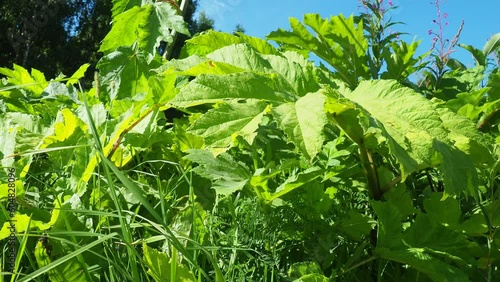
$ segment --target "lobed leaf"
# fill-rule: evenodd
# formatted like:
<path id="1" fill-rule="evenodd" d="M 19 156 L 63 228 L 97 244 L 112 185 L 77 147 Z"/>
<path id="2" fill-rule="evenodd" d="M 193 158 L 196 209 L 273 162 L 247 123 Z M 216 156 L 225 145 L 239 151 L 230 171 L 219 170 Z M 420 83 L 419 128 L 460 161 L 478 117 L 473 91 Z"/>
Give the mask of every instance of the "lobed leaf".
<path id="1" fill-rule="evenodd" d="M 345 97 L 359 105 L 359 110 L 366 116 L 371 118 L 369 126 L 379 129 L 391 153 L 395 155 L 400 165 L 403 179 L 411 173 L 427 167 L 433 167 L 440 164 L 445 171 L 446 195 L 461 193 L 475 195 L 474 189 L 477 185 L 477 175 L 469 156 L 455 147 L 470 152 L 482 152 L 482 158 L 488 158 L 488 153 L 484 146 L 476 143 L 485 138 L 473 142 L 470 138 L 477 138 L 481 135 L 465 120 L 452 113 L 437 109 L 435 105 L 410 88 L 403 87 L 394 81 L 386 80 L 362 82 L 353 92 L 345 92 Z M 468 146 L 471 151 L 465 149 L 464 143 Z M 453 142 L 451 138 L 459 142 Z"/>
<path id="2" fill-rule="evenodd" d="M 182 88 L 179 93 L 170 103 L 175 106 L 182 108 L 186 108 L 204 104 L 211 104 L 221 102 L 225 100 L 254 99 L 261 99 L 273 102 L 283 102 L 292 100 L 288 94 L 281 93 L 274 89 L 276 80 L 269 76 L 260 75 L 250 72 L 241 72 L 222 76 L 216 75 L 201 75 Z"/>
<path id="3" fill-rule="evenodd" d="M 210 110 L 198 119 L 188 128 L 188 132 L 205 138 L 205 143 L 208 148 L 216 149 L 217 151 L 227 149 L 231 146 L 233 139 L 237 136 L 241 136 L 250 144 L 252 144 L 259 126 L 268 106 L 266 102 L 253 100 L 246 100 L 239 103 L 230 103 L 218 105 L 216 108 Z"/>
<path id="4" fill-rule="evenodd" d="M 192 170 L 201 176 L 213 181 L 213 188 L 217 194 L 228 195 L 242 189 L 249 182 L 251 175 L 249 170 L 244 163 L 235 161 L 232 156 L 226 153 L 223 153 L 215 158 L 211 152 L 205 150 L 193 149 L 184 158 L 200 165 L 196 167 Z"/>
<path id="5" fill-rule="evenodd" d="M 110 31 L 103 40 L 99 51 L 107 55 L 114 51 L 119 47 L 124 46 L 129 47 L 137 41 L 142 49 L 147 52 L 147 61 L 151 63 L 156 53 L 159 45 L 162 40 L 170 43 L 174 40 L 170 30 L 174 30 L 187 35 L 190 35 L 182 16 L 178 15 L 176 10 L 168 3 L 160 2 L 156 2 L 153 4 L 145 4 L 141 6 L 137 6 L 135 2 L 127 4 L 123 1 L 115 3 L 114 12 L 113 25 Z M 124 11 L 123 10 L 132 5 L 134 6 Z"/>
<path id="6" fill-rule="evenodd" d="M 278 121 L 279 125 L 284 131 L 288 137 L 299 149 L 306 157 L 312 159 L 321 151 L 325 137 L 323 131 L 324 127 L 327 123 L 327 117 L 324 109 L 326 98 L 321 92 L 310 93 L 301 98 L 295 103 L 285 103 L 276 107 L 271 111 Z"/>

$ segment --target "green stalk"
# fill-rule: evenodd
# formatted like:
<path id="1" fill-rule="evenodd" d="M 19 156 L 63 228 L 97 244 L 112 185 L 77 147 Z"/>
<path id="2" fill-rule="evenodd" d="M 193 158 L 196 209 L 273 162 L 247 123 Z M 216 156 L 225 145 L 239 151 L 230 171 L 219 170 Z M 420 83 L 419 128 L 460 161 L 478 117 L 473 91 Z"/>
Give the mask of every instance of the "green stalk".
<path id="1" fill-rule="evenodd" d="M 178 279 L 176 279 L 177 261 L 177 251 L 174 246 L 173 248 L 172 246 L 172 250 L 171 267 L 171 281 L 175 281 Z"/>
<path id="2" fill-rule="evenodd" d="M 360 150 L 360 156 L 363 168 L 364 168 L 365 174 L 367 178 L 369 188 L 371 193 L 373 197 L 377 201 L 381 199 L 382 193 L 380 189 L 377 171 L 371 154 L 366 148 L 362 139 L 359 144 Z"/>

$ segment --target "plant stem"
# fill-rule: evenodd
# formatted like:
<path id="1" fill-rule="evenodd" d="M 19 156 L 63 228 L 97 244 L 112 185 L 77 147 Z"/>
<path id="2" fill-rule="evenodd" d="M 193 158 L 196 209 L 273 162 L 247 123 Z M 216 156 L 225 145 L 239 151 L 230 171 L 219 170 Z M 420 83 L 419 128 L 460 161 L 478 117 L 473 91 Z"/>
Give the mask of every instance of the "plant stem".
<path id="1" fill-rule="evenodd" d="M 378 257 L 373 256 L 369 258 L 358 263 L 344 271 L 342 271 L 342 274 L 344 274 L 360 266 L 370 262 L 376 259 Z"/>
<path id="2" fill-rule="evenodd" d="M 111 158 L 119 146 L 124 136 L 130 131 L 146 117 L 157 108 L 161 105 L 157 104 L 147 111 L 138 119 L 122 132 L 117 140 L 114 144 L 108 156 L 107 157 L 108 159 L 112 159 Z"/>
<path id="3" fill-rule="evenodd" d="M 372 155 L 366 148 L 362 139 L 359 144 L 360 150 L 360 156 L 362 163 L 367 179 L 369 188 L 374 200 L 380 200 L 382 195 L 379 185 L 377 170 L 373 161 Z"/>

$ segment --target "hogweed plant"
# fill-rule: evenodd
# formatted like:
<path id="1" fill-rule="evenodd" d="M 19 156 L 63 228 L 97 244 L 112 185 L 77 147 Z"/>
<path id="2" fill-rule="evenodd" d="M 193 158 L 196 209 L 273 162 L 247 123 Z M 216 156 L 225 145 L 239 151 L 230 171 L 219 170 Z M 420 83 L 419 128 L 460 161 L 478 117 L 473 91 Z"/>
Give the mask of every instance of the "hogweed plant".
<path id="1" fill-rule="evenodd" d="M 0 240 L 11 235 L 9 220 L 15 219 L 19 246 L 13 281 L 392 281 L 479 281 L 487 274 L 487 281 L 500 281 L 500 242 L 496 233 L 500 224 L 498 190 L 500 170 L 499 152 L 492 147 L 500 145 L 496 112 L 500 99 L 500 73 L 493 71 L 486 90 L 477 89 L 477 77 L 473 75 L 481 67 L 443 73 L 450 100 L 429 100 L 421 95 L 425 91 L 410 83 L 408 77 L 424 67 L 414 55 L 419 42 L 406 43 L 389 30 L 394 25 L 387 13 L 396 7 L 389 1 L 362 0 L 367 12 L 358 17 L 337 15 L 324 19 L 318 14 L 305 14 L 302 21 L 291 17 L 289 30 L 277 29 L 264 39 L 215 31 L 200 34 L 186 41 L 182 59 L 164 60 L 157 52 L 159 38 L 172 40 L 170 31 L 188 32 L 176 8 L 165 2 L 114 0 L 113 26 L 100 47 L 103 56 L 98 64 L 99 76 L 93 88 L 76 87 L 88 64 L 64 82 L 50 81 L 38 70 L 0 68 L 0 140 L 12 145 L 0 147 L 2 166 L 16 168 L 17 201 L 22 204 L 15 212 L 0 209 Z M 482 60 L 499 49 L 500 33 L 484 47 Z M 167 122 L 163 111 L 172 108 L 186 114 Z M 438 59 L 448 57 L 456 39 L 442 45 L 443 57 L 434 51 Z M 313 53 L 331 67 L 317 66 L 308 57 Z M 0 201 L 7 201 L 11 194 L 1 182 Z M 0 170 L 0 179 L 13 178 Z M 32 157 L 42 151 L 47 157 Z"/>

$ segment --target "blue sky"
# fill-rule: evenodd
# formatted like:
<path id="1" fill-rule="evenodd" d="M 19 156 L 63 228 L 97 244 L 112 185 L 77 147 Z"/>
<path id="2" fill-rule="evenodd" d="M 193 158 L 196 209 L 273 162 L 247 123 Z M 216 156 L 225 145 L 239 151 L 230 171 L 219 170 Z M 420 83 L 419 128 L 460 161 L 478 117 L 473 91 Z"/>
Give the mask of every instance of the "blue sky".
<path id="1" fill-rule="evenodd" d="M 320 13 L 324 18 L 341 13 L 347 15 L 359 13 L 359 0 L 353 0 L 266 0 L 199 0 L 199 11 L 204 10 L 215 22 L 215 29 L 229 32 L 233 31 L 236 24 L 242 24 L 246 31 L 246 34 L 262 38 L 270 32 L 280 27 L 285 29 L 289 28 L 289 17 L 294 17 L 302 20 L 304 13 Z M 465 24 L 459 42 L 474 46 L 481 49 L 490 36 L 500 32 L 500 25 L 497 17 L 500 10 L 500 0 L 476 0 L 472 1 L 460 0 L 441 0 L 441 11 L 448 14 L 447 20 L 449 24 L 445 28 L 445 37 L 451 40 L 457 31 L 463 18 Z M 422 41 L 419 50 L 419 54 L 428 51 L 431 45 L 432 37 L 427 31 L 438 29 L 432 21 L 436 18 L 436 9 L 433 4 L 436 0 L 394 0 L 391 2 L 400 7 L 390 13 L 394 21 L 400 21 L 406 24 L 396 26 L 395 30 L 410 34 L 402 38 L 410 42 L 414 38 Z M 473 60 L 467 51 L 457 47 L 455 53 L 451 56 L 457 58 L 466 64 L 472 64 Z"/>

